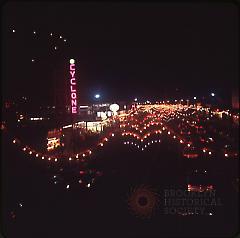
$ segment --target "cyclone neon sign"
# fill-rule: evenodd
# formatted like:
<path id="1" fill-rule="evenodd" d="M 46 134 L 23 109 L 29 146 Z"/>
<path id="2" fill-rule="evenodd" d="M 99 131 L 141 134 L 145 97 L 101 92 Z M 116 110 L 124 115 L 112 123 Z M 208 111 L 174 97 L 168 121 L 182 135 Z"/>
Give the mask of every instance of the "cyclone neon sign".
<path id="1" fill-rule="evenodd" d="M 77 112 L 77 95 L 76 91 L 77 89 L 76 85 L 75 72 L 75 61 L 74 59 L 70 59 L 70 76 L 71 74 L 70 80 L 70 84 L 71 100 L 71 110 L 72 114 L 76 114 Z"/>

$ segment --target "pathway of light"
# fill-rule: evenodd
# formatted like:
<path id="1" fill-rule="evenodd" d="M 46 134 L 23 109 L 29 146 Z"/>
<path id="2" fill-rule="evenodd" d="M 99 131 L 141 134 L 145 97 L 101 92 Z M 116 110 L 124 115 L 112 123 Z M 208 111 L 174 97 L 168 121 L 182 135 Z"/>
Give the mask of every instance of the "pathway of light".
<path id="1" fill-rule="evenodd" d="M 143 150 L 156 141 L 161 142 L 160 137 L 163 133 L 183 145 L 185 149 L 190 149 L 195 147 L 192 141 L 190 141 L 184 136 L 191 136 L 191 129 L 201 129 L 203 132 L 207 130 L 201 126 L 199 118 L 197 114 L 199 112 L 206 112 L 202 109 L 193 109 L 189 110 L 189 108 L 178 105 L 163 105 L 148 105 L 139 107 L 134 110 L 130 110 L 123 116 L 113 118 L 120 121 L 120 126 L 115 128 L 106 136 L 100 139 L 95 146 L 67 157 L 59 156 L 50 156 L 46 153 L 39 152 L 26 145 L 23 145 L 18 138 L 14 137 L 12 141 L 14 144 L 20 147 L 22 151 L 32 157 L 53 162 L 57 162 L 61 160 L 67 160 L 71 161 L 74 160 L 83 162 L 93 154 L 99 147 L 103 147 L 115 136 L 116 138 L 123 137 L 131 138 L 134 141 L 124 141 L 123 144 L 129 144 L 135 146 L 143 151 Z M 202 147 L 202 153 L 211 157 L 213 156 L 213 152 L 210 148 Z M 137 119 L 139 114 L 143 112 L 148 114 L 141 120 Z M 174 128 L 169 124 L 177 122 L 180 128 Z M 197 144 L 201 145 L 201 136 L 198 136 Z M 182 130 L 188 131 L 187 135 L 184 135 Z M 146 140 L 152 139 L 153 142 L 146 143 Z M 158 138 L 153 139 L 154 134 L 158 136 Z M 223 156 L 228 157 L 226 153 Z"/>

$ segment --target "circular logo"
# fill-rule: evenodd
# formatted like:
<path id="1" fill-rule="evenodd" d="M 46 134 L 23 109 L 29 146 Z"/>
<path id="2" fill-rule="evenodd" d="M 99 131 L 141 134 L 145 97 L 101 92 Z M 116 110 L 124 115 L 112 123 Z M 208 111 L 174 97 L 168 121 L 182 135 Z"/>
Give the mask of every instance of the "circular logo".
<path id="1" fill-rule="evenodd" d="M 144 185 L 140 185 L 139 187 L 134 187 L 136 188 L 131 189 L 130 195 L 128 197 L 128 206 L 131 212 L 136 216 L 140 218 L 151 218 L 154 213 L 154 212 L 158 206 L 159 198 L 157 193 L 153 189 L 148 186 Z"/>

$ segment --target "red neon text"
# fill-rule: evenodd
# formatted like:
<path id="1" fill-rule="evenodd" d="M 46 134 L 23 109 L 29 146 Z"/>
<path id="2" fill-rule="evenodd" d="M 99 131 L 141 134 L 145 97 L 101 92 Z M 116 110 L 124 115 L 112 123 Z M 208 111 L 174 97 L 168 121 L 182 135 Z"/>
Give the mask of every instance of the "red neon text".
<path id="1" fill-rule="evenodd" d="M 76 114 L 77 112 L 77 102 L 76 85 L 76 80 L 74 76 L 75 76 L 75 64 L 70 64 L 70 73 L 71 77 L 70 82 L 71 98 L 71 108 L 72 114 Z"/>

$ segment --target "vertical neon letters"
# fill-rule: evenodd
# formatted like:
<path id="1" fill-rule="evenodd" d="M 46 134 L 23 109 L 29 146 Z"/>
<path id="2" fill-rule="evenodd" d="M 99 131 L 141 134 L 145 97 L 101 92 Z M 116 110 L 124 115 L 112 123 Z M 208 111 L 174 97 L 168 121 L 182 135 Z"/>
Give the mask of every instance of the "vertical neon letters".
<path id="1" fill-rule="evenodd" d="M 72 114 L 76 114 L 77 112 L 77 95 L 76 91 L 77 91 L 76 85 L 75 72 L 75 61 L 74 59 L 70 59 L 70 77 L 71 75 L 70 82 L 71 99 L 71 110 Z"/>

